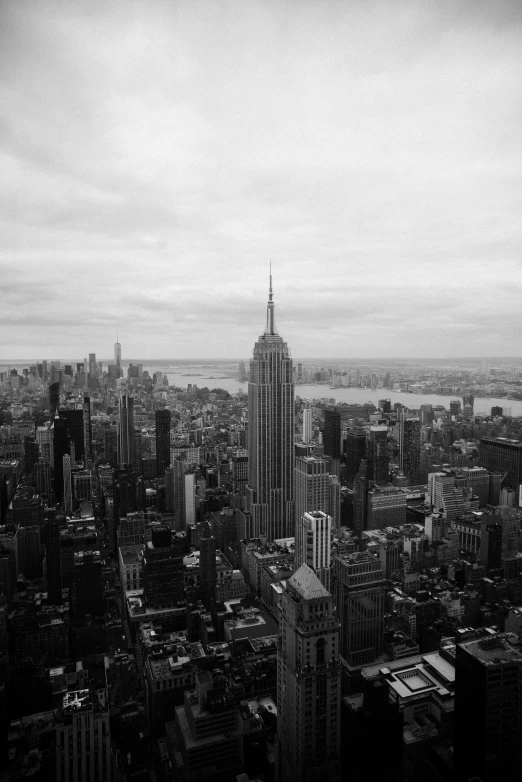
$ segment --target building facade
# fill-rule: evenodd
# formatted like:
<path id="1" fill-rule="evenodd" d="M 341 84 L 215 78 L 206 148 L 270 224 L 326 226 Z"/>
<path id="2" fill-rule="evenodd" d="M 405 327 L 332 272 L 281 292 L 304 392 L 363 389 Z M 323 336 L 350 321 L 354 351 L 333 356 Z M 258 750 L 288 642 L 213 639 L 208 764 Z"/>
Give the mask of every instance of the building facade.
<path id="1" fill-rule="evenodd" d="M 276 330 L 271 277 L 267 309 L 267 319 L 265 331 L 256 342 L 250 368 L 248 399 L 249 426 L 248 431 L 249 482 L 246 492 L 246 510 L 251 516 L 249 527 L 255 538 L 263 534 L 269 541 L 294 535 L 294 391 L 292 361 L 288 347 Z"/>

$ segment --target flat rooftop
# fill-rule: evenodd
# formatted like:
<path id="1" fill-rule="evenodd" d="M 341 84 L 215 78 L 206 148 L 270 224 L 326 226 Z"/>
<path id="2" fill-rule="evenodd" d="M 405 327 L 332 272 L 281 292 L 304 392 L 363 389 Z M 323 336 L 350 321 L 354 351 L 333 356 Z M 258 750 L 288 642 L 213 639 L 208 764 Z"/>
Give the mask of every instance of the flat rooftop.
<path id="1" fill-rule="evenodd" d="M 522 654 L 518 638 L 513 633 L 507 633 L 490 636 L 486 638 L 470 641 L 460 645 L 465 650 L 481 663 L 487 666 L 516 662 L 521 664 L 522 660 Z"/>

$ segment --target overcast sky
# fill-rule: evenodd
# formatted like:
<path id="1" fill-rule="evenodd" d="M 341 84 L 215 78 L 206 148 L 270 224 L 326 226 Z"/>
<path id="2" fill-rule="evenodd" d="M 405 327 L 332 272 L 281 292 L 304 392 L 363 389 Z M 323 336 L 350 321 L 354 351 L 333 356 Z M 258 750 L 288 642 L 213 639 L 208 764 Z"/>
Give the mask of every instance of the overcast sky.
<path id="1" fill-rule="evenodd" d="M 273 262 L 277 325 L 296 357 L 520 355 L 522 275 L 522 3 L 497 0 L 391 2 L 307 0 L 181 2 L 6 0 L 0 5 L 0 358 L 110 356 L 118 330 L 124 358 L 247 357 L 264 326 L 269 260 Z"/>

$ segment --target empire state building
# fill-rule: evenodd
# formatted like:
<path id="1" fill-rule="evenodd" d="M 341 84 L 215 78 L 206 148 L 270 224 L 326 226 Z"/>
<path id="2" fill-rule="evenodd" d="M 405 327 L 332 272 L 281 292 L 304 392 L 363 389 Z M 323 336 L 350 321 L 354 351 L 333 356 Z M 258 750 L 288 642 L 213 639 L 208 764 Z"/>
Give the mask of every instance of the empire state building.
<path id="1" fill-rule="evenodd" d="M 294 481 L 294 391 L 292 362 L 288 346 L 276 330 L 271 273 L 265 332 L 259 338 L 254 347 L 250 368 L 248 395 L 248 435 L 249 481 L 246 491 L 246 513 L 242 514 L 243 518 L 242 534 L 246 537 L 265 537 L 269 541 L 294 535 L 293 485 Z"/>

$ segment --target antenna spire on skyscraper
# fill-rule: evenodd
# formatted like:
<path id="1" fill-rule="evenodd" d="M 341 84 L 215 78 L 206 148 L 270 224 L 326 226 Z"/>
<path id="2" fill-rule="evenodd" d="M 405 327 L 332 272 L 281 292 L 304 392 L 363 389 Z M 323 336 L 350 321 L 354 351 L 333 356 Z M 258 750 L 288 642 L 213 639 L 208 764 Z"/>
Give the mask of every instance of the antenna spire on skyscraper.
<path id="1" fill-rule="evenodd" d="M 265 335 L 277 335 L 277 332 L 275 324 L 273 295 L 272 276 L 271 260 L 270 262 L 269 285 L 269 295 L 267 307 L 267 322 L 265 331 Z"/>

